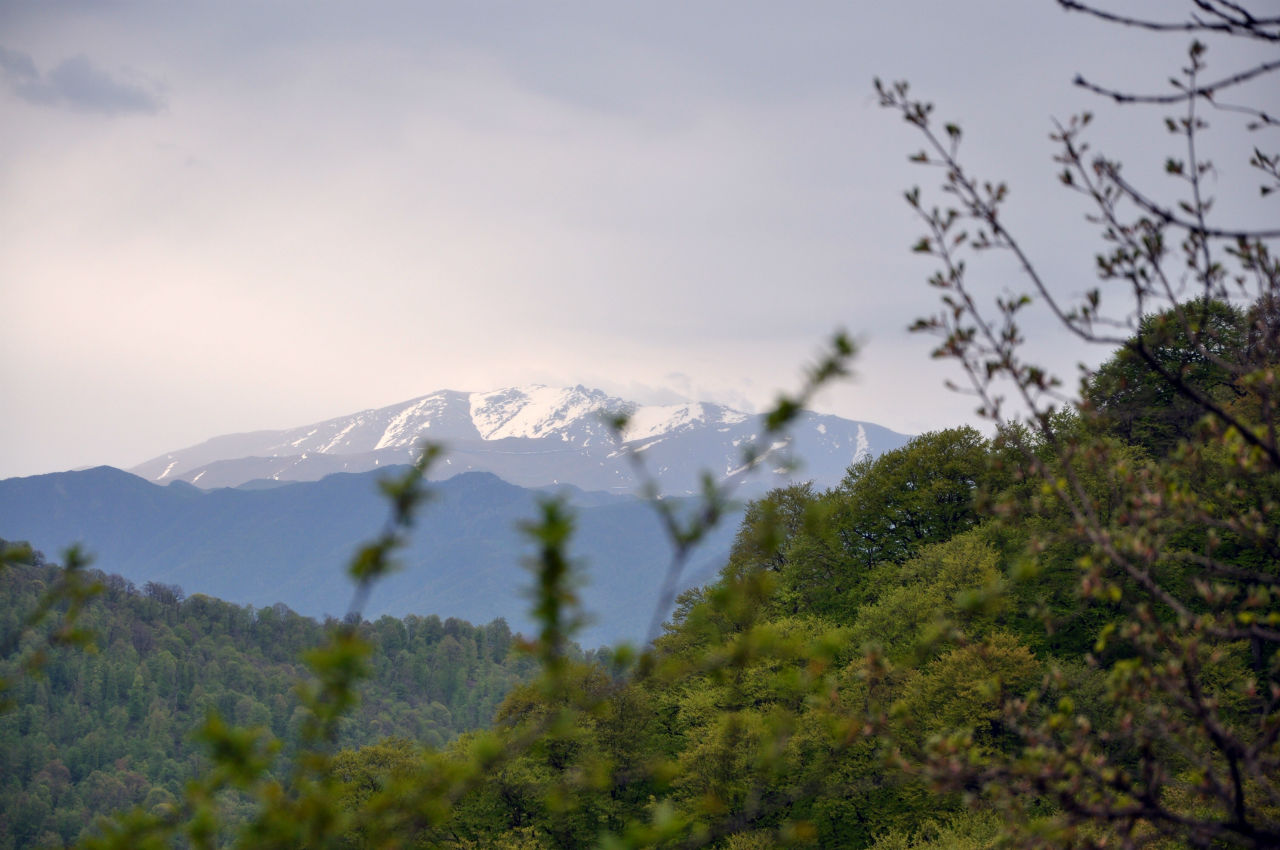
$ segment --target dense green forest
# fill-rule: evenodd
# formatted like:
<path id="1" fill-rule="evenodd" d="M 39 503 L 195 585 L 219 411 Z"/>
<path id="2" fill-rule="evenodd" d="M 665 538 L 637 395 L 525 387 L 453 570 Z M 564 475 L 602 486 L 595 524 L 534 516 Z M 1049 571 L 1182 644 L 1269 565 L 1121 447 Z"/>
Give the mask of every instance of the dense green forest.
<path id="1" fill-rule="evenodd" d="M 303 653 L 321 643 L 326 626 L 280 605 L 255 610 L 199 595 L 187 598 L 174 586 L 149 582 L 141 588 L 118 576 L 92 572 L 84 577 L 99 589 L 80 613 L 76 626 L 90 634 L 92 651 L 62 646 L 44 655 L 38 675 L 19 677 L 6 697 L 12 707 L 0 717 L 0 847 L 40 846 L 75 841 L 97 816 L 136 805 L 152 811 L 175 804 L 187 782 L 209 767 L 205 749 L 192 735 L 212 711 L 232 725 L 263 727 L 281 742 L 284 759 L 293 755 L 305 713 L 294 687 L 308 677 Z M 373 646 L 369 674 L 360 689 L 360 707 L 344 718 L 337 740 L 353 748 L 396 735 L 438 748 L 463 731 L 489 725 L 499 702 L 516 682 L 531 678 L 535 662 L 512 652 L 513 635 L 502 619 L 480 627 L 453 618 L 411 617 L 359 623 L 359 632 Z M 58 579 L 59 568 L 37 554 L 0 572 L 0 637 L 21 634 L 21 618 Z M 0 667 L 0 677 L 13 677 L 34 636 L 29 635 Z"/>

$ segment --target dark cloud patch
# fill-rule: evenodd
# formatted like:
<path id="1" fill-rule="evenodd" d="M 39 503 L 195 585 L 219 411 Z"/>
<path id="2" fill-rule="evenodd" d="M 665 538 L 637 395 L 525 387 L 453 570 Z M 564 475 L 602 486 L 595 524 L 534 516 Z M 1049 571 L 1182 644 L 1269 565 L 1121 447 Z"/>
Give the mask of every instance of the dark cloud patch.
<path id="1" fill-rule="evenodd" d="M 156 113 L 163 107 L 163 100 L 153 91 L 140 85 L 120 80 L 93 64 L 87 56 L 80 54 L 64 60 L 45 74 L 41 74 L 31 57 L 24 53 L 0 47 L 0 73 L 11 88 L 20 98 L 34 104 L 69 107 L 76 110 L 109 114 Z"/>
<path id="2" fill-rule="evenodd" d="M 13 83 L 35 80 L 40 76 L 31 57 L 26 54 L 9 50 L 0 45 L 0 71 Z"/>

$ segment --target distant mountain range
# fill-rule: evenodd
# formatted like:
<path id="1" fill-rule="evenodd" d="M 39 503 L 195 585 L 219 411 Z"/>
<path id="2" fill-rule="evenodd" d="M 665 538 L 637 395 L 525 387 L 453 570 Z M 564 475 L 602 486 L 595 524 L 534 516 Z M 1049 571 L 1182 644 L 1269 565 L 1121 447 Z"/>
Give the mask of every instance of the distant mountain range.
<path id="1" fill-rule="evenodd" d="M 109 466 L 94 469 L 0 480 L 0 538 L 28 541 L 54 559 L 71 543 L 84 542 L 99 569 L 120 574 L 136 582 L 160 581 L 241 604 L 265 607 L 281 601 L 302 614 L 344 616 L 351 601 L 352 585 L 342 570 L 359 543 L 374 536 L 389 512 L 375 485 L 378 478 L 400 469 L 332 475 L 318 482 L 296 482 L 266 489 L 229 488 L 207 491 L 179 482 L 163 487 Z M 488 473 L 466 473 L 432 486 L 436 497 L 423 506 L 408 548 L 400 556 L 403 568 L 377 584 L 363 613 L 368 616 L 436 613 L 482 623 L 502 615 L 517 631 L 530 627 L 523 590 L 531 585 L 531 574 L 521 566 L 534 551 L 518 531 L 518 524 L 537 515 L 536 501 L 546 494 L 507 483 Z M 651 506 L 636 497 L 573 493 L 576 520 L 571 552 L 583 569 L 582 605 L 596 618 L 580 637 L 587 647 L 620 640 L 642 641 L 659 600 L 659 591 L 671 554 Z M 737 519 L 729 516 L 690 561 L 681 587 L 706 582 L 722 563 L 736 529 Z"/>
<path id="2" fill-rule="evenodd" d="M 423 439 L 442 442 L 448 454 L 433 470 L 437 498 L 426 506 L 403 559 L 406 568 L 379 584 L 363 613 L 368 616 L 436 613 L 482 623 L 503 615 L 517 630 L 530 626 L 520 589 L 530 582 L 520 563 L 531 553 L 516 526 L 537 514 L 538 487 L 565 492 L 578 510 L 573 552 L 584 566 L 583 601 L 597 621 L 582 634 L 584 644 L 645 639 L 671 553 L 651 505 L 633 495 L 640 482 L 632 461 L 638 456 L 663 493 L 676 498 L 699 489 L 703 470 L 733 482 L 742 501 L 791 480 L 813 480 L 820 488 L 837 484 L 851 463 L 901 446 L 910 438 L 873 424 L 804 411 L 786 435 L 761 448 L 765 461 L 747 475 L 742 450 L 763 434 L 760 417 L 706 402 L 645 407 L 579 386 L 565 389 L 534 386 L 479 393 L 440 391 L 411 401 L 287 430 L 228 435 L 153 459 L 127 472 L 107 467 L 0 481 L 0 538 L 26 540 L 56 558 L 70 543 L 81 542 L 96 556 L 96 566 L 138 582 L 159 581 L 258 608 L 282 602 L 302 614 L 345 615 L 352 587 L 341 569 L 359 543 L 377 532 L 387 513 L 376 480 L 411 460 Z M 704 543 L 682 577 L 681 588 L 706 581 L 725 560 L 739 520 L 730 515 Z M 601 414 L 622 412 L 631 417 L 620 442 L 614 439 Z"/>
<path id="3" fill-rule="evenodd" d="M 763 447 L 762 470 L 748 477 L 743 468 L 743 448 L 762 435 L 761 417 L 714 404 L 640 405 L 580 386 L 569 388 L 531 386 L 476 393 L 445 390 L 401 403 L 281 431 L 263 431 L 223 436 L 149 460 L 129 471 L 157 484 L 180 480 L 203 488 L 236 487 L 252 482 L 313 481 L 336 472 L 358 472 L 410 462 L 422 440 L 441 442 L 448 452 L 433 475 L 442 479 L 466 471 L 488 471 L 511 483 L 531 488 L 566 483 L 588 491 L 634 493 L 640 483 L 629 455 L 638 454 L 665 494 L 697 493 L 704 469 L 722 477 L 743 476 L 743 495 L 758 494 L 790 480 L 812 480 L 822 487 L 837 484 L 851 462 L 902 446 L 909 437 L 876 425 L 806 411 L 799 416 L 786 437 Z M 622 412 L 631 417 L 621 442 L 615 441 L 602 415 Z M 792 471 L 796 459 L 804 465 Z"/>

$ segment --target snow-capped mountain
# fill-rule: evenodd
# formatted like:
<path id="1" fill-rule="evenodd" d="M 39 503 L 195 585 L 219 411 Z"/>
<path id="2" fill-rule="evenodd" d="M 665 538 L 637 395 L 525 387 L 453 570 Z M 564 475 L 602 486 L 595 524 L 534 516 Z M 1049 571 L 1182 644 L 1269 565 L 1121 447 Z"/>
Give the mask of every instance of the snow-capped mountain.
<path id="1" fill-rule="evenodd" d="M 762 436 L 760 417 L 714 404 L 640 405 L 580 386 L 569 388 L 531 386 L 476 393 L 443 390 L 405 402 L 291 429 L 227 435 L 147 461 L 130 471 L 157 484 L 180 480 L 205 488 L 237 486 L 253 481 L 307 481 L 336 472 L 357 472 L 410 461 L 424 439 L 444 444 L 446 457 L 433 471 L 433 477 L 444 478 L 466 471 L 489 471 L 518 486 L 574 485 L 585 490 L 632 491 L 639 485 L 633 458 L 638 456 L 666 493 L 677 494 L 698 490 L 703 470 L 719 476 L 743 475 L 745 493 L 755 493 L 792 479 L 811 480 L 824 487 L 836 483 L 853 461 L 901 446 L 909 437 L 873 424 L 805 411 L 785 437 L 757 447 L 764 455 L 763 469 L 746 476 L 743 451 Z M 620 441 L 615 439 L 606 417 L 622 412 L 630 418 Z M 790 469 L 795 459 L 803 463 L 797 472 Z"/>

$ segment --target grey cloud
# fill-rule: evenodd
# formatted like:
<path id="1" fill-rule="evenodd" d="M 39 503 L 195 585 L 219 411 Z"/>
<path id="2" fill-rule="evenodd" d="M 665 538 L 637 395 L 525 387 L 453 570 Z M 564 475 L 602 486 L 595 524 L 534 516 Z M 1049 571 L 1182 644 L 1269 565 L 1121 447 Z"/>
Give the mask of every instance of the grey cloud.
<path id="1" fill-rule="evenodd" d="M 41 75 L 30 55 L 0 47 L 0 72 L 17 95 L 30 103 L 53 106 L 65 106 L 77 110 L 110 114 L 140 113 L 154 114 L 164 106 L 158 94 L 139 85 L 119 80 L 106 71 L 94 65 L 88 57 L 82 54 L 65 59 L 46 74 Z"/>
<path id="2" fill-rule="evenodd" d="M 33 61 L 29 55 L 16 51 L 12 51 L 0 46 L 0 71 L 12 81 L 26 81 L 38 79 L 39 74 Z"/>

